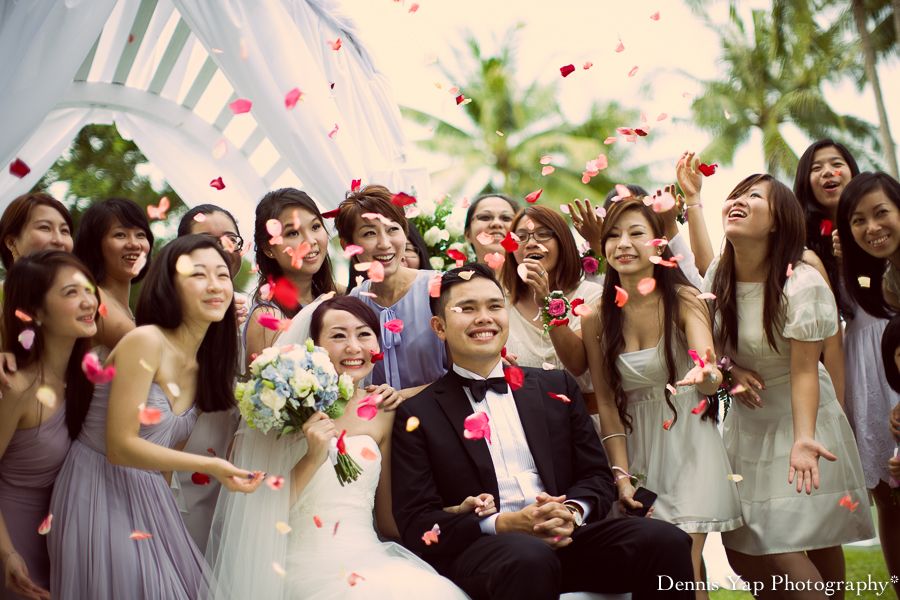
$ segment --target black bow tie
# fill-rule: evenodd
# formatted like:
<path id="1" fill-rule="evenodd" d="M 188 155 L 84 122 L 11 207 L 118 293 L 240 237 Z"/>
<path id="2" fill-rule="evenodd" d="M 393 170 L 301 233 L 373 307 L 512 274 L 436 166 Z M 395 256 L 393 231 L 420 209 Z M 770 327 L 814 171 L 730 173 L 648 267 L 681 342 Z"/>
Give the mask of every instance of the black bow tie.
<path id="1" fill-rule="evenodd" d="M 484 400 L 488 389 L 492 390 L 499 394 L 506 394 L 508 391 L 508 383 L 504 377 L 496 377 L 480 380 L 471 379 L 461 376 L 457 372 L 457 378 L 463 386 L 469 389 L 475 401 L 480 402 Z"/>

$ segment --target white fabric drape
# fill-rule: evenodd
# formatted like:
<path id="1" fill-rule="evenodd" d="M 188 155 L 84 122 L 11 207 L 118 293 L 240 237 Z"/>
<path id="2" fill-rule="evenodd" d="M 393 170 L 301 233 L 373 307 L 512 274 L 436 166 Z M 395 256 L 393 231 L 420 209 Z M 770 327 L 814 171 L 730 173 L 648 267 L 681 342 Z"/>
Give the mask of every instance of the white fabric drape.
<path id="1" fill-rule="evenodd" d="M 101 31 L 117 0 L 8 0 L 0 3 L 0 80 L 0 152 L 0 165 L 5 170 L 59 101 Z M 35 171 L 44 147 L 36 148 L 38 154 L 24 153 L 19 156 Z M 52 162 L 38 174 L 38 180 Z"/>
<path id="2" fill-rule="evenodd" d="M 323 0 L 174 0 L 177 9 L 236 90 L 237 96 L 253 101 L 251 114 L 303 183 L 305 189 L 325 207 L 337 206 L 353 179 L 381 183 L 396 191 L 416 186 L 419 192 L 427 192 L 428 178 L 424 169 L 408 169 L 399 111 L 385 76 L 376 69 L 368 51 L 360 41 L 353 21 L 341 13 L 338 2 Z M 284 102 L 285 94 L 296 87 L 305 93 L 307 99 L 288 111 Z M 327 44 L 341 37 L 342 48 L 336 52 Z M 246 48 L 246 60 L 241 57 L 242 41 Z M 331 138 L 327 137 L 337 124 L 338 132 Z M 220 54 L 212 52 L 213 47 L 224 51 Z"/>

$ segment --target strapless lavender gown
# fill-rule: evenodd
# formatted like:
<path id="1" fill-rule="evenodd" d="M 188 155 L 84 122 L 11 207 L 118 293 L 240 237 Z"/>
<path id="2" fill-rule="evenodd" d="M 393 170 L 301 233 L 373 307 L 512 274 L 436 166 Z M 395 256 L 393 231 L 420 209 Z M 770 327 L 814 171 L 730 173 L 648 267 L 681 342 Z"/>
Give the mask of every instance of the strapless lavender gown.
<path id="1" fill-rule="evenodd" d="M 112 465 L 106 459 L 105 430 L 110 384 L 97 385 L 81 434 L 73 444 L 58 477 L 51 502 L 54 519 L 48 542 L 51 564 L 51 584 L 55 600 L 81 599 L 104 600 L 186 600 L 200 597 L 209 587 L 209 569 L 183 523 L 171 492 L 160 472 Z M 140 437 L 155 444 L 170 448 L 188 437 L 197 419 L 196 406 L 180 415 L 175 415 L 164 391 L 154 382 L 146 401 L 146 407 L 159 409 L 163 415 L 159 424 L 140 427 Z M 129 537 L 135 531 L 153 535 L 146 539 L 134 540 Z"/>
<path id="2" fill-rule="evenodd" d="M 38 427 L 15 431 L 0 463 L 0 509 L 15 548 L 26 564 L 31 580 L 42 589 L 50 589 L 50 564 L 46 538 L 38 533 L 38 528 L 50 512 L 50 504 L 54 483 L 66 457 L 70 445 L 65 416 L 65 403 L 49 419 Z M 7 589 L 0 580 L 0 600 L 20 600 L 20 596 Z"/>

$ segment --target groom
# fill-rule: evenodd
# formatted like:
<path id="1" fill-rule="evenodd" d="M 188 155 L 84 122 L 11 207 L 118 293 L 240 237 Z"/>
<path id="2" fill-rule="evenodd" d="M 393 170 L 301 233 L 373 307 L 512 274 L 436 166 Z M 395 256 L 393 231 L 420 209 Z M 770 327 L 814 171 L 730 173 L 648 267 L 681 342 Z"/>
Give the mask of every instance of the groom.
<path id="1" fill-rule="evenodd" d="M 618 593 L 632 592 L 634 600 L 660 596 L 694 598 L 694 592 L 658 592 L 692 580 L 691 537 L 671 524 L 648 518 L 605 519 L 616 497 L 613 476 L 575 380 L 566 372 L 523 368 L 524 380 L 514 390 L 505 379 L 500 355 L 508 337 L 508 316 L 502 290 L 490 269 L 477 263 L 443 273 L 439 298 L 431 297 L 432 328 L 447 345 L 454 364 L 449 373 L 398 407 L 392 439 L 392 481 L 393 513 L 404 543 L 475 599 L 557 599 L 561 593 L 575 591 Z M 481 518 L 476 513 L 454 514 L 441 510 L 483 493 L 493 494 L 499 513 Z M 465 419 L 478 411 L 487 414 L 490 439 L 467 439 Z M 422 537 L 436 525 L 440 528 L 437 542 L 426 544 Z M 565 395 L 570 401 L 551 398 L 549 393 Z M 412 416 L 419 420 L 415 429 L 408 421 Z"/>

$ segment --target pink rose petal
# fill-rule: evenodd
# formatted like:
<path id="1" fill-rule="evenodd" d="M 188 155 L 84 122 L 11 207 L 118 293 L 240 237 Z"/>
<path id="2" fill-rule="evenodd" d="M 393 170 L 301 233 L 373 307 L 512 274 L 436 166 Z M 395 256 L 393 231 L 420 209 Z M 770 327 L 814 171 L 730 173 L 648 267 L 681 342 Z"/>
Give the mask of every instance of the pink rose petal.
<path id="1" fill-rule="evenodd" d="M 637 286 L 638 291 L 645 296 L 652 292 L 656 286 L 656 280 L 651 277 L 641 279 Z"/>
<path id="2" fill-rule="evenodd" d="M 634 66 L 630 71 L 629 70 L 628 77 L 634 77 L 634 76 L 637 72 L 639 68 L 638 66 Z"/>
<path id="3" fill-rule="evenodd" d="M 245 99 L 238 99 L 229 104 L 232 111 L 235 115 L 246 113 L 250 111 L 252 106 L 252 101 Z"/>

